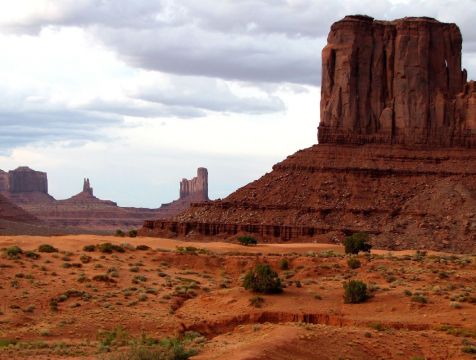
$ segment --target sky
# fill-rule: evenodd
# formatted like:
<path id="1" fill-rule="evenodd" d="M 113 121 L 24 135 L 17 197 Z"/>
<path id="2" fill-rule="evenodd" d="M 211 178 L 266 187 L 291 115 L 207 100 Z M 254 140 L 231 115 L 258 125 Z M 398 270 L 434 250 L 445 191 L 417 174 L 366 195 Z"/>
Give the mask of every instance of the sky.
<path id="1" fill-rule="evenodd" d="M 197 167 L 207 167 L 209 172 L 209 194 L 212 199 L 221 198 L 270 171 L 273 165 L 295 152 L 316 143 L 319 117 L 321 54 L 331 24 L 349 14 L 365 14 L 380 19 L 393 19 L 408 16 L 429 16 L 445 22 L 458 23 L 463 36 L 463 66 L 468 70 L 469 78 L 476 79 L 476 0 L 354 0 L 334 1 L 312 0 L 14 0 L 3 4 L 0 17 L 0 169 L 9 170 L 25 165 L 48 173 L 49 191 L 57 200 L 67 198 L 81 191 L 84 177 L 89 177 L 97 197 L 114 201 L 123 206 L 157 207 L 178 197 L 180 179 L 195 177 Z"/>

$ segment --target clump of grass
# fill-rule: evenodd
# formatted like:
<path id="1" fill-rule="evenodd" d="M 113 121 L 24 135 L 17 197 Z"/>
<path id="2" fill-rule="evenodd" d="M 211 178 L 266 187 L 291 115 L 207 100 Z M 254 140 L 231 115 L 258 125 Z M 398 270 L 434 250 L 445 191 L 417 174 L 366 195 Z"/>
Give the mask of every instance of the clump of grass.
<path id="1" fill-rule="evenodd" d="M 49 244 L 43 244 L 39 246 L 38 249 L 39 252 L 50 253 L 54 253 L 58 252 L 58 249 L 53 246 Z"/>
<path id="2" fill-rule="evenodd" d="M 82 254 L 79 259 L 80 259 L 81 262 L 85 264 L 90 263 L 92 259 L 92 257 L 84 254 Z"/>
<path id="3" fill-rule="evenodd" d="M 146 245 L 138 245 L 136 248 L 136 250 L 140 250 L 145 251 L 150 249 L 150 247 Z"/>

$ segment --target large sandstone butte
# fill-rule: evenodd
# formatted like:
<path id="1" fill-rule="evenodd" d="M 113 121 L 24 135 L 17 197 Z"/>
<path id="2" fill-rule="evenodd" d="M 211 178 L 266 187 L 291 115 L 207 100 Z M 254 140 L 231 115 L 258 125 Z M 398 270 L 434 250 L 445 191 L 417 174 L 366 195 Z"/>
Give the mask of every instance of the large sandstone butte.
<path id="1" fill-rule="evenodd" d="M 44 224 L 55 228 L 56 233 L 66 233 L 77 232 L 83 229 L 88 232 L 102 231 L 112 231 L 118 229 L 128 229 L 140 227 L 146 219 L 155 218 L 167 219 L 180 213 L 187 209 L 193 201 L 208 201 L 208 173 L 206 168 L 198 168 L 196 177 L 190 180 L 182 179 L 180 186 L 180 199 L 164 205 L 157 209 L 126 207 L 121 207 L 112 201 L 99 199 L 94 194 L 89 178 L 83 179 L 83 187 L 81 192 L 65 200 L 57 200 L 48 194 L 48 182 L 46 173 L 33 170 L 27 167 L 21 167 L 13 171 L 5 172 L 0 170 L 0 193 L 20 207 L 18 210 L 26 211 L 44 222 Z M 0 220 L 3 213 L 7 214 L 14 213 L 9 210 L 5 212 L 0 206 Z"/>
<path id="2" fill-rule="evenodd" d="M 153 236 L 198 237 L 213 237 L 233 240 L 239 234 L 252 234 L 264 241 L 340 241 L 344 235 L 359 231 L 371 233 L 373 244 L 387 249 L 421 248 L 462 252 L 476 252 L 476 146 L 473 133 L 476 129 L 476 96 L 474 82 L 466 83 L 466 72 L 461 69 L 461 35 L 457 26 L 426 18 L 406 18 L 389 22 L 377 21 L 365 16 L 349 16 L 333 24 L 322 57 L 323 74 L 322 78 L 321 119 L 318 135 L 319 144 L 296 153 L 274 166 L 272 172 L 238 190 L 223 200 L 193 204 L 190 209 L 168 221 L 146 221 L 140 234 Z"/>
<path id="3" fill-rule="evenodd" d="M 463 146 L 474 147 L 476 143 L 476 91 L 474 81 L 466 83 L 466 71 L 461 69 L 462 36 L 456 24 L 442 23 L 430 18 L 406 18 L 389 22 L 377 21 L 365 16 L 348 16 L 332 25 L 327 44 L 322 53 L 321 119 L 319 126 L 319 143 L 354 143 L 358 144 L 373 143 L 440 146 Z"/>

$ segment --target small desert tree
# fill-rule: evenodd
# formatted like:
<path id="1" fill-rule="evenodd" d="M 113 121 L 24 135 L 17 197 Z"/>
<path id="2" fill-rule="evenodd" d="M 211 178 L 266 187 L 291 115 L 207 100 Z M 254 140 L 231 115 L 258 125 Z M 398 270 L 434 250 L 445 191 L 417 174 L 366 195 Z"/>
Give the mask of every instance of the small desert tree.
<path id="1" fill-rule="evenodd" d="M 281 281 L 277 273 L 273 270 L 269 264 L 257 264 L 254 269 L 250 270 L 246 275 L 244 279 L 243 286 L 245 289 L 260 293 L 270 294 L 274 293 L 278 293 L 282 292 L 282 286 Z"/>
<path id="2" fill-rule="evenodd" d="M 345 251 L 346 254 L 357 254 L 361 251 L 370 253 L 372 245 L 368 244 L 369 236 L 366 232 L 358 232 L 346 237 L 344 241 Z"/>

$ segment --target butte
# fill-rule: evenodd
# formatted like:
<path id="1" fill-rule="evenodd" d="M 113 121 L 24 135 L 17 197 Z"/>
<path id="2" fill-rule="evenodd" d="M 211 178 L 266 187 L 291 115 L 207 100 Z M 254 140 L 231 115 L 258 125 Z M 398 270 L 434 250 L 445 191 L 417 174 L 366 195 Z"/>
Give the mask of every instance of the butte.
<path id="1" fill-rule="evenodd" d="M 192 204 L 191 208 L 169 220 L 146 221 L 140 233 L 151 236 L 233 239 L 240 234 L 251 234 L 262 241 L 279 242 L 339 242 L 344 235 L 360 231 L 368 232 L 375 246 L 390 249 L 428 249 L 461 252 L 476 252 L 476 93 L 474 80 L 467 82 L 467 74 L 461 67 L 462 37 L 458 26 L 424 17 L 382 21 L 365 16 L 348 16 L 332 25 L 327 44 L 322 52 L 321 117 L 318 129 L 318 144 L 297 152 L 273 167 L 273 171 L 219 201 Z"/>

